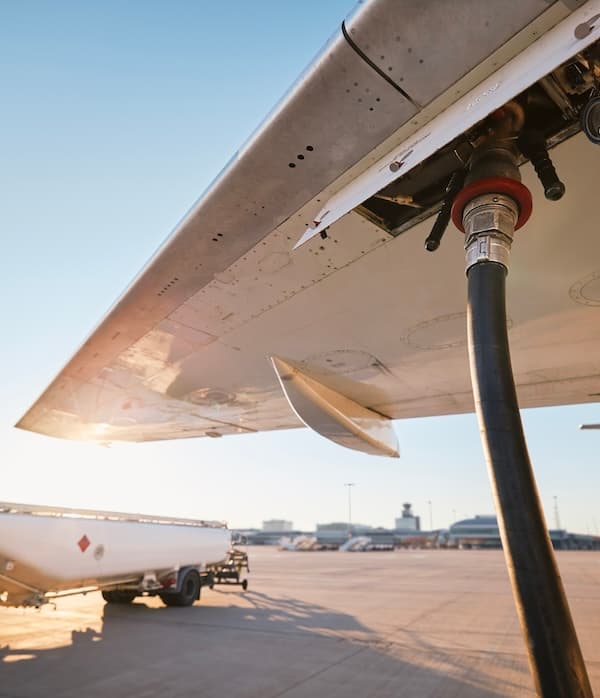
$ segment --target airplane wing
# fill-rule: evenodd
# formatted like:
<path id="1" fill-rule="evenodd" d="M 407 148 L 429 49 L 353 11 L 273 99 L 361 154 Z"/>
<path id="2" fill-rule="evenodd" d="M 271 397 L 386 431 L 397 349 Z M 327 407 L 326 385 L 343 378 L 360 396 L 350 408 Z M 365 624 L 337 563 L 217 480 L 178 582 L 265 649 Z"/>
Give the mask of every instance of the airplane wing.
<path id="1" fill-rule="evenodd" d="M 515 0 L 498 11 L 495 3 L 399 0 L 372 0 L 350 16 L 306 72 L 185 217 L 91 335 L 16 426 L 61 438 L 136 441 L 222 435 L 295 427 L 304 423 L 343 445 L 392 456 L 397 451 L 389 419 L 465 412 L 473 409 L 465 339 L 465 287 L 462 238 L 450 230 L 440 250 L 430 255 L 422 246 L 443 200 L 448 177 L 468 156 L 484 118 L 517 95 L 528 114 L 542 114 L 551 131 L 546 135 L 569 193 L 557 204 L 534 195 L 534 217 L 517 235 L 509 283 L 509 310 L 513 360 L 521 405 L 536 406 L 596 401 L 600 393 L 600 238 L 596 229 L 596 176 L 600 153 L 579 131 L 578 109 L 591 86 L 570 90 L 565 62 L 597 41 L 599 2 Z M 541 189 L 529 164 L 523 164 L 523 180 L 534 193 Z"/>

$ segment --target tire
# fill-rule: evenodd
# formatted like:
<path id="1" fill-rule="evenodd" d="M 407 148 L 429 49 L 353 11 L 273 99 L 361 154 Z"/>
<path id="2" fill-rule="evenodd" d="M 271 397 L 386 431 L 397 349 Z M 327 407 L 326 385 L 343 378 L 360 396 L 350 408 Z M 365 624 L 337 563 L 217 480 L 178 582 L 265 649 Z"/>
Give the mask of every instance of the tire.
<path id="1" fill-rule="evenodd" d="M 200 577 L 197 571 L 192 569 L 187 572 L 183 578 L 180 591 L 173 593 L 168 593 L 160 594 L 160 597 L 164 604 L 168 606 L 182 607 L 191 606 L 200 596 Z"/>
<path id="2" fill-rule="evenodd" d="M 248 580 L 246 579 L 244 579 L 241 584 L 243 591 L 246 591 L 248 587 Z"/>
<path id="3" fill-rule="evenodd" d="M 106 603 L 119 604 L 129 604 L 136 598 L 137 594 L 133 591 L 121 590 L 113 590 L 109 591 L 102 591 L 102 596 Z"/>

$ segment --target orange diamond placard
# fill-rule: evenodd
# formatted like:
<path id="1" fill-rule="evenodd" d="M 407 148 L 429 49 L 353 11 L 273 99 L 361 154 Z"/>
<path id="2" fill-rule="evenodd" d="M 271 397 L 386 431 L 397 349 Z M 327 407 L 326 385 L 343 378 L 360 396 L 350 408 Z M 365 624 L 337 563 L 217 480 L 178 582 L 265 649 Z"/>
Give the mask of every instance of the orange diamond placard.
<path id="1" fill-rule="evenodd" d="M 90 541 L 86 535 L 84 534 L 77 543 L 82 553 L 86 551 L 90 544 Z"/>

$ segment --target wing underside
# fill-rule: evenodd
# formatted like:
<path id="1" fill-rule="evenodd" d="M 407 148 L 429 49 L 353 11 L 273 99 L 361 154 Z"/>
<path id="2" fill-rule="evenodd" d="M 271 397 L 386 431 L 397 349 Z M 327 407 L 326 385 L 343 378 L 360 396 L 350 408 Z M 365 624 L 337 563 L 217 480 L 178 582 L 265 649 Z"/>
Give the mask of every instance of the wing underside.
<path id="1" fill-rule="evenodd" d="M 562 3 L 528 0 L 497 17 L 492 4 L 466 0 L 453 4 L 452 22 L 447 19 L 447 2 L 419 3 L 373 2 L 349 19 L 305 75 L 174 232 L 102 322 L 17 426 L 62 438 L 135 441 L 221 435 L 295 427 L 302 425 L 283 393 L 269 357 L 286 357 L 307 379 L 384 419 L 457 413 L 473 410 L 465 342 L 465 291 L 462 240 L 453 232 L 434 256 L 423 252 L 423 242 L 432 224 L 427 212 L 399 234 L 392 234 L 371 217 L 352 210 L 297 250 L 293 246 L 327 201 L 385 153 L 397 147 L 428 120 L 442 113 L 457 93 L 465 94 L 505 63 L 569 13 Z M 510 331 L 520 400 L 523 407 L 596 401 L 600 392 L 600 263 L 600 237 L 595 233 L 595 179 L 588 174 L 598 169 L 599 155 L 580 134 L 561 143 L 552 154 L 568 185 L 568 194 L 558 206 L 537 198 L 533 218 L 516 239 L 509 283 Z M 426 28 L 445 22 L 445 38 L 432 47 Z M 524 181 L 533 191 L 537 186 L 530 166 L 523 167 Z"/>

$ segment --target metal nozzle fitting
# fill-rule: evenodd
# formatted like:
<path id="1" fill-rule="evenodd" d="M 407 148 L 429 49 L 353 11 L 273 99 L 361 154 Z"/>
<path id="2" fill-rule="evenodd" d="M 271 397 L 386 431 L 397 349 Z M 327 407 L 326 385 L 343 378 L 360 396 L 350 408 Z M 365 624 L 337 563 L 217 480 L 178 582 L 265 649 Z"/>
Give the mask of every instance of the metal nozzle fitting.
<path id="1" fill-rule="evenodd" d="M 519 215 L 518 205 L 511 197 L 500 194 L 485 194 L 474 198 L 465 207 L 463 213 L 463 222 L 465 233 L 466 271 L 475 264 L 488 261 L 500 263 L 507 269 L 510 251 L 514 235 L 515 226 Z"/>

